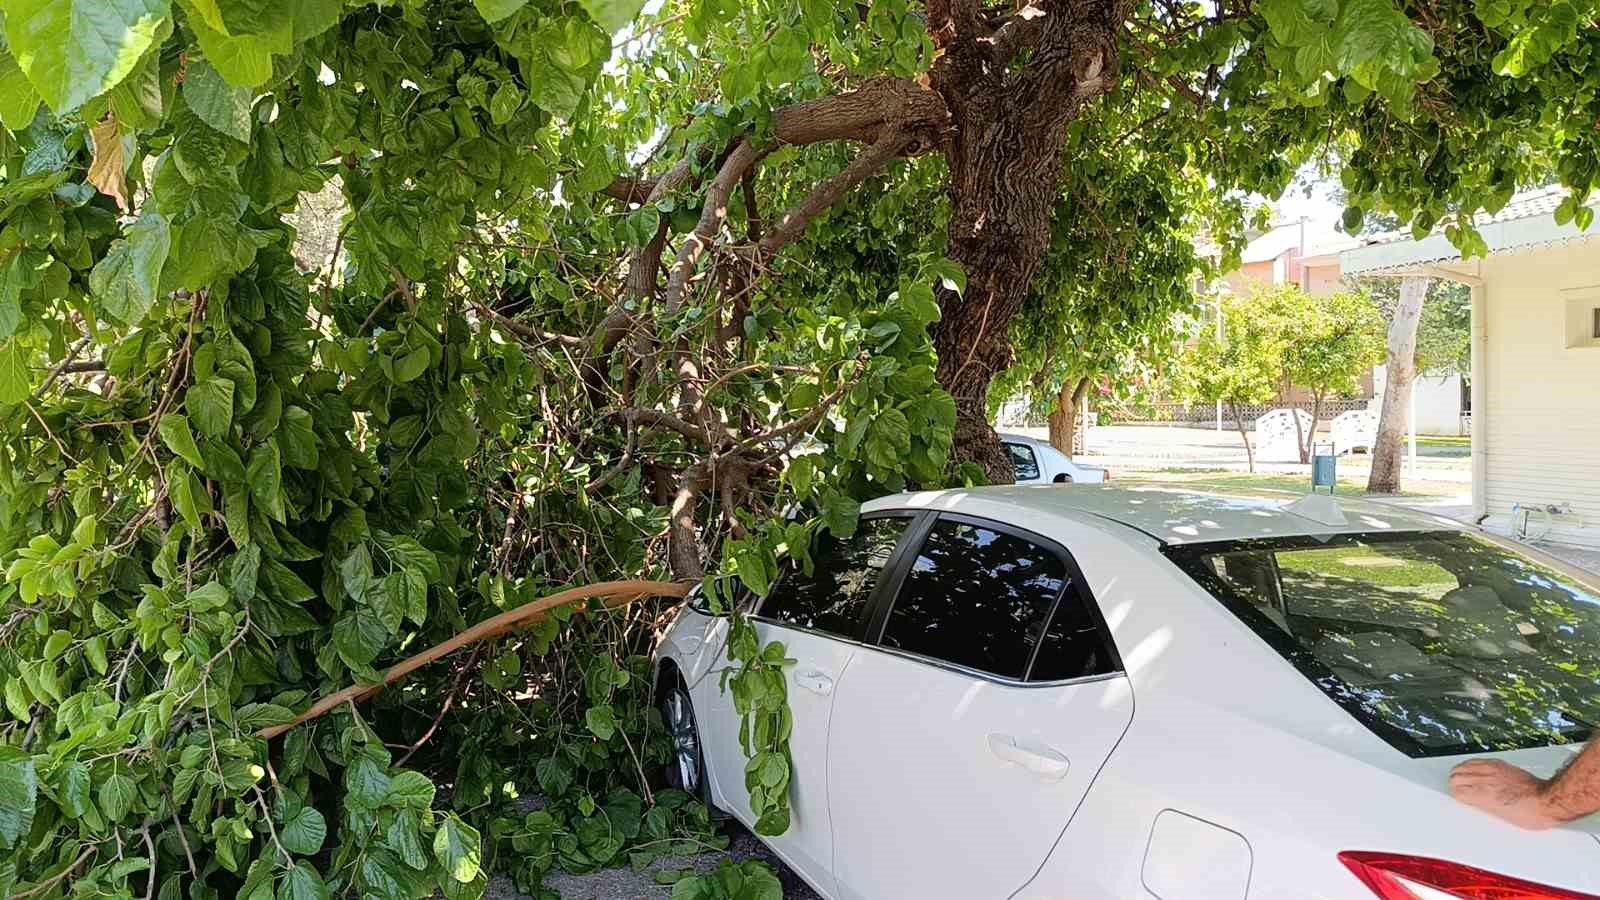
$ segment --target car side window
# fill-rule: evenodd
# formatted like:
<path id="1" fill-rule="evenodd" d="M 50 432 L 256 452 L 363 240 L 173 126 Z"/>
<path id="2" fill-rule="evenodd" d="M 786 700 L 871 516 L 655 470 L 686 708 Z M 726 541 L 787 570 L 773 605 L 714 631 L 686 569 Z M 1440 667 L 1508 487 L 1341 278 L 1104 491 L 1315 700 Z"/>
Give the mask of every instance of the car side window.
<path id="1" fill-rule="evenodd" d="M 1005 443 L 1004 445 L 1014 469 L 1014 476 L 1017 481 L 1036 479 L 1040 477 L 1040 468 L 1035 454 L 1032 448 L 1025 445 L 1013 443 Z"/>
<path id="2" fill-rule="evenodd" d="M 1065 564 L 1056 553 L 1029 540 L 993 529 L 948 518 L 936 521 L 900 587 L 880 640 L 880 645 L 1012 679 L 1022 679 L 1053 610 L 1069 579 Z"/>
<path id="3" fill-rule="evenodd" d="M 713 588 L 717 593 L 717 604 L 713 604 L 703 585 L 698 584 L 691 588 L 685 598 L 687 605 L 696 612 L 708 616 L 727 616 L 733 608 L 748 609 L 753 595 L 733 576 L 722 576 L 714 579 Z"/>
<path id="4" fill-rule="evenodd" d="M 808 575 L 797 565 L 785 571 L 760 607 L 759 615 L 774 622 L 853 638 L 857 635 L 874 588 L 909 520 L 903 517 L 861 519 L 854 536 L 843 541 L 823 532 L 812 549 L 813 571 Z"/>
<path id="5" fill-rule="evenodd" d="M 1113 654 L 1108 637 L 1089 608 L 1086 596 L 1071 585 L 1069 575 L 1069 586 L 1061 597 L 1036 655 L 1028 680 L 1035 682 L 1059 681 L 1103 675 L 1119 671 L 1120 664 Z"/>

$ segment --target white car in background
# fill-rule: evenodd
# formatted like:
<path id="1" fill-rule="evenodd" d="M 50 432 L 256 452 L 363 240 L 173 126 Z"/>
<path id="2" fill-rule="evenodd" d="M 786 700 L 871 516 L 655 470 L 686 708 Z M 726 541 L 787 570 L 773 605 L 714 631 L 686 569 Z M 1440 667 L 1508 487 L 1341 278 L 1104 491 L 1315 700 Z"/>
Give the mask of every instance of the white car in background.
<path id="1" fill-rule="evenodd" d="M 895 495 L 868 503 L 852 536 L 818 540 L 813 574 L 787 570 L 763 599 L 745 598 L 762 640 L 784 642 L 792 734 L 791 828 L 768 844 L 828 900 L 1444 900 L 1567 900 L 1600 897 L 1600 816 L 1542 833 L 1525 832 L 1455 802 L 1447 792 L 1448 770 L 1470 756 L 1494 756 L 1548 776 L 1570 758 L 1600 720 L 1600 586 L 1552 561 L 1437 518 L 1363 502 L 1315 507 L 1166 490 L 1016 486 Z M 751 825 L 735 700 L 720 688 L 728 623 L 693 594 L 658 649 L 658 697 L 677 751 L 674 781 Z"/>
<path id="2" fill-rule="evenodd" d="M 1014 434 L 1000 433 L 1001 444 L 1013 464 L 1016 484 L 1057 483 L 1076 483 L 1080 484 L 1101 483 L 1110 480 L 1107 469 L 1077 463 L 1054 447 L 1049 442 Z"/>

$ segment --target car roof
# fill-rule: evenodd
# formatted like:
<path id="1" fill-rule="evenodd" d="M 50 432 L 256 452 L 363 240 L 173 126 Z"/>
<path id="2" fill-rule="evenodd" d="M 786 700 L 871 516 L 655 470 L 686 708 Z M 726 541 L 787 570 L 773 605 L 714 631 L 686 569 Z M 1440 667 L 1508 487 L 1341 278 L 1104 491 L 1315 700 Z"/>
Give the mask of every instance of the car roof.
<path id="1" fill-rule="evenodd" d="M 1284 508 L 1300 497 L 1290 492 L 1232 493 L 1194 491 L 1174 487 L 1040 484 L 981 487 L 896 494 L 871 501 L 861 507 L 864 512 L 899 509 L 924 509 L 965 513 L 1020 524 L 1039 519 L 1062 518 L 1081 521 L 1088 517 L 1115 522 L 1145 533 L 1164 544 L 1177 545 L 1248 539 L 1378 532 L 1460 530 L 1463 526 L 1454 520 L 1385 503 L 1339 498 L 1337 503 L 1346 520 L 1344 524 L 1330 524 Z"/>
<path id="2" fill-rule="evenodd" d="M 1019 443 L 1028 444 L 1036 447 L 1055 448 L 1046 440 L 1042 440 L 1024 435 L 1015 433 L 1003 432 L 997 432 L 997 436 L 1004 442 Z"/>

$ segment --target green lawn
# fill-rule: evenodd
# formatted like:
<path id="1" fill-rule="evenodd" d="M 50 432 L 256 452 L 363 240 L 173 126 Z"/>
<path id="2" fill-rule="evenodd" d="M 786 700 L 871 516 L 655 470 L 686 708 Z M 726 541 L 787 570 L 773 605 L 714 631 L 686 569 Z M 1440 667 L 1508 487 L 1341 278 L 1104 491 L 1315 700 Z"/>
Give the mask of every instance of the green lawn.
<path id="1" fill-rule="evenodd" d="M 1232 472 L 1179 470 L 1152 470 L 1148 471 L 1119 471 L 1114 474 L 1114 483 L 1158 484 L 1190 489 L 1234 493 L 1250 493 L 1273 492 L 1303 494 L 1309 491 L 1310 475 L 1253 474 Z M 1435 497 L 1456 495 L 1466 490 L 1466 485 L 1450 482 L 1407 479 L 1400 497 Z M 1335 490 L 1338 496 L 1360 497 L 1365 495 L 1365 474 L 1358 478 L 1341 478 Z"/>
<path id="2" fill-rule="evenodd" d="M 1418 454 L 1423 457 L 1442 458 L 1466 458 L 1471 456 L 1471 436 L 1438 436 L 1418 435 Z"/>

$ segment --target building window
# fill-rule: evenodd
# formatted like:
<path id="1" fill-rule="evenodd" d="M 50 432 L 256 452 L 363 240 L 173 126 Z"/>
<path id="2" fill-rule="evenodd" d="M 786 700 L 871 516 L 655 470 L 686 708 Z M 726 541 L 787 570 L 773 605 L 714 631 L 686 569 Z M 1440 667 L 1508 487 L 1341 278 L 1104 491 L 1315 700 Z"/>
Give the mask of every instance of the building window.
<path id="1" fill-rule="evenodd" d="M 1592 337 L 1600 341 L 1600 307 L 1593 309 L 1593 330 Z"/>

